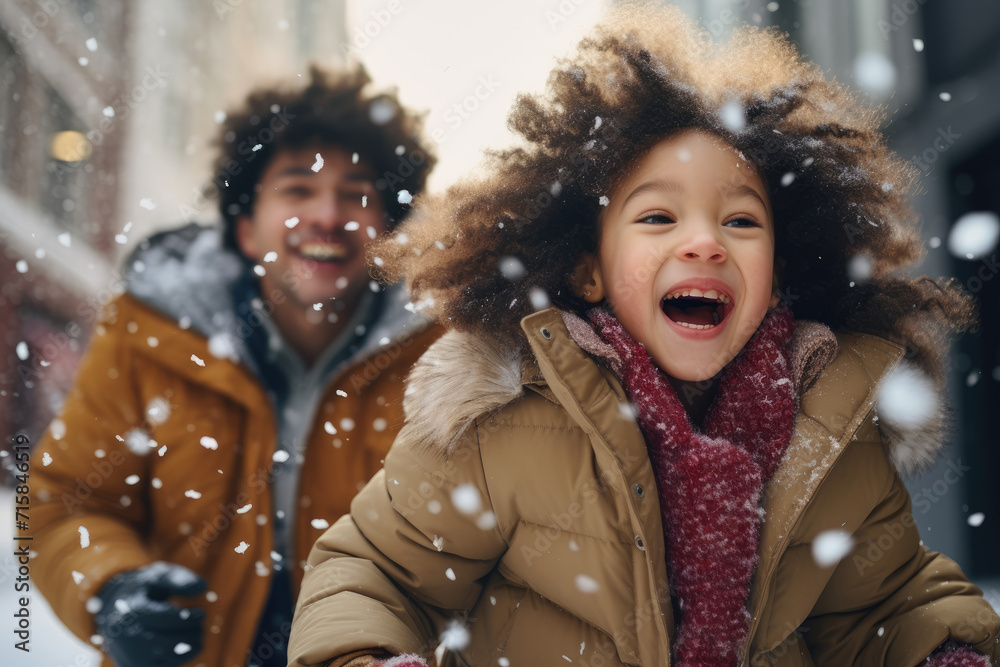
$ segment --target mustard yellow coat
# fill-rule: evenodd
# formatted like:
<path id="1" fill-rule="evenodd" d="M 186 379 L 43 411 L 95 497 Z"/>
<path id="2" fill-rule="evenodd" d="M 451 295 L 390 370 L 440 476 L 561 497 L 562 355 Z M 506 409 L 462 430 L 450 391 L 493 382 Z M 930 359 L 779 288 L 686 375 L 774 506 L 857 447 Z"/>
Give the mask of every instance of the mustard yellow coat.
<path id="1" fill-rule="evenodd" d="M 244 665 L 270 589 L 273 537 L 270 473 L 276 440 L 276 419 L 263 386 L 244 365 L 211 355 L 207 339 L 126 294 L 113 301 L 96 331 L 64 409 L 32 454 L 31 519 L 36 556 L 31 563 L 31 576 L 60 619 L 79 637 L 88 642 L 96 631 L 86 603 L 112 575 L 161 560 L 184 565 L 208 580 L 211 593 L 193 601 L 207 610 L 204 649 L 190 664 L 217 666 Z M 327 388 L 313 420 L 299 482 L 299 506 L 293 531 L 295 552 L 303 559 L 324 527 L 348 511 L 351 499 L 380 466 L 402 422 L 402 382 L 410 367 L 439 332 L 429 328 L 405 333 L 341 372 Z M 147 452 L 137 454 L 126 443 L 136 441 L 148 443 Z M 296 562 L 293 577 L 296 591 L 303 568 Z M 336 434 L 328 433 L 326 423 L 335 424 Z M 345 417 L 354 423 L 350 430 L 343 427 Z"/>

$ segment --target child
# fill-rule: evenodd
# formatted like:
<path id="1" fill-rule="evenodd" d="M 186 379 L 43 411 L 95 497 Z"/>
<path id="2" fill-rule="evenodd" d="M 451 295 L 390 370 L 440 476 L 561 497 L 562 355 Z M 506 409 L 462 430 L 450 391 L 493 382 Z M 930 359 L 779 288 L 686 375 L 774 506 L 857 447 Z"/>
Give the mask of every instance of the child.
<path id="1" fill-rule="evenodd" d="M 1000 658 L 1000 620 L 952 560 L 921 545 L 900 475 L 931 459 L 939 446 L 939 416 L 920 424 L 889 424 L 874 413 L 879 385 L 901 364 L 942 384 L 943 334 L 972 323 L 971 301 L 951 286 L 889 275 L 918 257 L 921 244 L 905 199 L 914 171 L 886 149 L 874 115 L 800 56 L 775 32 L 745 27 L 726 47 L 717 47 L 674 10 L 628 7 L 616 11 L 550 78 L 548 98 L 519 97 L 510 122 L 525 144 L 490 156 L 487 175 L 426 202 L 415 221 L 369 254 L 388 280 L 404 276 L 416 296 L 453 329 L 424 355 L 408 381 L 405 425 L 379 473 L 314 547 L 296 611 L 289 653 L 292 665 L 422 665 L 440 641 L 445 665 L 918 665 L 989 665 Z"/>

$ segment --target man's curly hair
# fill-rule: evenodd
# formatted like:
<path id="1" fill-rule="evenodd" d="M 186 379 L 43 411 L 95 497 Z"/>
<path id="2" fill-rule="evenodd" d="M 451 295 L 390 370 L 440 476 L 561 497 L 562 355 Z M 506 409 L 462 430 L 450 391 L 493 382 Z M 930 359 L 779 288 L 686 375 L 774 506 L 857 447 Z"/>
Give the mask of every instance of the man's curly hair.
<path id="1" fill-rule="evenodd" d="M 216 142 L 219 151 L 214 163 L 212 190 L 218 192 L 220 213 L 224 222 L 224 239 L 228 247 L 235 248 L 235 221 L 240 214 L 252 214 L 256 188 L 267 165 L 278 152 L 321 144 L 334 145 L 356 154 L 375 168 L 378 178 L 376 182 L 391 229 L 409 213 L 409 206 L 398 202 L 397 191 L 406 189 L 412 196 L 422 191 L 436 158 L 421 136 L 423 118 L 403 107 L 393 92 L 369 96 L 367 89 L 371 79 L 362 65 L 336 72 L 325 72 L 315 65 L 310 67 L 308 84 L 295 88 L 263 88 L 250 93 L 240 108 L 227 115 Z"/>
<path id="2" fill-rule="evenodd" d="M 484 177 L 464 181 L 421 204 L 412 221 L 370 249 L 369 256 L 383 280 L 406 279 L 415 300 L 432 298 L 434 313 L 449 327 L 500 337 L 520 334 L 519 320 L 534 311 L 540 289 L 558 307 L 582 314 L 589 306 L 573 292 L 572 275 L 581 258 L 598 247 L 601 200 L 649 149 L 664 138 L 686 130 L 700 130 L 722 138 L 750 160 L 769 189 L 772 200 L 783 297 L 798 318 L 822 321 L 832 328 L 876 333 L 906 345 L 914 360 L 942 381 L 943 335 L 974 324 L 973 301 L 952 284 L 891 275 L 916 261 L 923 251 L 915 214 L 906 199 L 916 185 L 916 170 L 889 150 L 879 129 L 882 113 L 860 103 L 846 87 L 827 80 L 816 66 L 803 60 L 784 34 L 746 25 L 720 46 L 673 7 L 620 6 L 549 75 L 546 96 L 519 95 L 507 123 L 523 140 L 517 147 L 487 153 Z M 871 267 L 868 277 L 851 276 L 851 261 Z M 723 118 L 734 109 L 745 117 L 745 126 Z M 523 278 L 500 266 L 522 263 Z"/>

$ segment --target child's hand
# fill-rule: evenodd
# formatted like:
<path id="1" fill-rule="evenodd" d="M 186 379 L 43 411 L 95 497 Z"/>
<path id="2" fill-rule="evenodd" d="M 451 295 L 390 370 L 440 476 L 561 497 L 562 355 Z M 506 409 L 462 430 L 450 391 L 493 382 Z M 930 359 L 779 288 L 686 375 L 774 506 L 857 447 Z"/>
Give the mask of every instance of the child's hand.
<path id="1" fill-rule="evenodd" d="M 989 657 L 976 652 L 968 646 L 958 645 L 950 641 L 929 657 L 923 664 L 929 667 L 993 667 Z"/>

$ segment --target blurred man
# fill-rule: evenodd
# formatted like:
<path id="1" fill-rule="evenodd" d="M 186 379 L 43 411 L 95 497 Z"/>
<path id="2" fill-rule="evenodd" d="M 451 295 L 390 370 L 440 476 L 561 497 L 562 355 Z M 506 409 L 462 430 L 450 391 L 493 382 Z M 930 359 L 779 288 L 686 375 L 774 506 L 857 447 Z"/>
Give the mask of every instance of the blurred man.
<path id="1" fill-rule="evenodd" d="M 419 141 L 419 121 L 390 95 L 366 96 L 366 72 L 358 69 L 331 76 L 314 69 L 304 90 L 259 90 L 223 123 L 215 175 L 224 229 L 192 225 L 151 237 L 125 265 L 126 292 L 107 305 L 64 408 L 34 452 L 32 475 L 33 578 L 60 618 L 81 638 L 99 645 L 119 665 L 283 665 L 293 604 L 309 548 L 325 528 L 348 510 L 351 498 L 378 469 L 402 422 L 402 378 L 438 332 L 421 317 L 405 309 L 408 299 L 401 287 L 383 291 L 367 274 L 364 245 L 406 216 L 410 196 L 421 191 L 434 160 Z"/>

